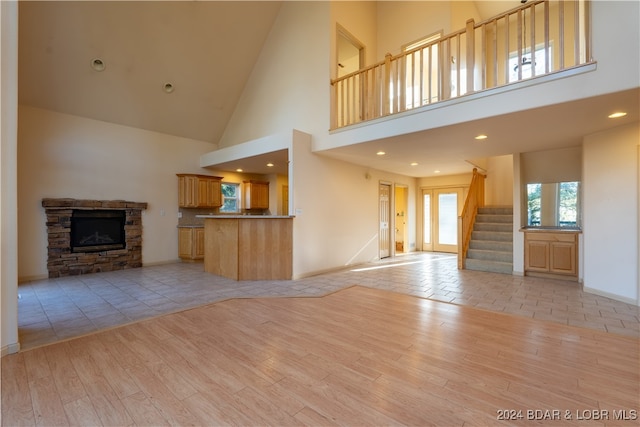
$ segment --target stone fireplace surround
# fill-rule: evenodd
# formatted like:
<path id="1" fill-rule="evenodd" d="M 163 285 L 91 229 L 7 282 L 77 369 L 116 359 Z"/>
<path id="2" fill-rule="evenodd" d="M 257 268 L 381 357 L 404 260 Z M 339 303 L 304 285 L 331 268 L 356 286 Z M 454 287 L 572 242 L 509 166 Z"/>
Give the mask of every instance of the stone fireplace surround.
<path id="1" fill-rule="evenodd" d="M 147 203 L 118 200 L 85 200 L 66 198 L 56 199 L 46 198 L 42 200 L 42 205 L 45 209 L 48 240 L 48 253 L 47 268 L 49 277 L 52 278 L 142 267 L 142 210 L 147 209 Z M 121 249 L 96 252 L 84 252 L 75 253 L 71 252 L 70 224 L 73 210 L 125 210 L 125 248 Z"/>

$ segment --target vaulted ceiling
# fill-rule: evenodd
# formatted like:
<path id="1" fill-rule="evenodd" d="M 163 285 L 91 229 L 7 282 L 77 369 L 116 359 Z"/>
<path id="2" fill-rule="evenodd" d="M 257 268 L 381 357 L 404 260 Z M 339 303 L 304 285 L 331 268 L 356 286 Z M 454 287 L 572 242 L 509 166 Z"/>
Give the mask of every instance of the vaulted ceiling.
<path id="1" fill-rule="evenodd" d="M 280 1 L 45 1 L 41 2 L 21 1 L 19 5 L 19 103 L 79 116 L 210 142 L 218 141 L 235 107 L 279 10 Z M 103 72 L 92 69 L 92 62 L 97 59 L 105 66 Z"/>
<path id="2" fill-rule="evenodd" d="M 21 1 L 19 5 L 19 103 L 55 111 L 214 143 L 219 140 L 241 94 L 280 8 L 281 1 Z M 504 1 L 479 1 L 480 14 L 490 16 L 506 9 Z M 104 71 L 96 71 L 90 66 L 97 58 L 104 66 Z"/>
<path id="3" fill-rule="evenodd" d="M 20 1 L 19 9 L 19 103 L 55 111 L 213 143 L 217 143 L 223 133 L 280 9 L 281 1 Z M 513 133 L 506 133 L 517 121 L 518 114 L 488 120 L 480 126 L 487 131 L 500 130 L 502 137 L 495 138 L 483 148 L 464 146 L 464 150 L 451 144 L 451 140 L 462 140 L 472 134 L 475 123 L 441 129 L 341 148 L 326 154 L 355 163 L 411 176 L 430 176 L 436 168 L 445 173 L 458 173 L 469 170 L 469 159 L 512 152 Z M 620 98 L 605 97 L 586 103 L 573 103 L 553 109 L 527 112 L 528 123 L 548 123 L 546 127 L 532 127 L 518 139 L 519 149 L 544 150 L 541 141 L 557 148 L 561 137 L 561 144 L 578 144 L 586 122 L 594 131 L 614 125 L 604 122 L 600 111 L 604 106 L 620 104 Z M 519 1 L 476 1 L 482 20 L 519 5 Z M 396 155 L 372 160 L 371 153 L 392 144 Z M 638 120 L 637 91 L 624 94 L 636 107 L 628 119 Z M 418 154 L 415 141 L 421 141 L 422 159 L 420 169 L 408 166 Z M 101 72 L 91 66 L 97 59 L 105 67 Z M 563 129 L 552 135 L 544 135 L 551 129 Z M 257 164 L 267 163 L 255 158 Z"/>

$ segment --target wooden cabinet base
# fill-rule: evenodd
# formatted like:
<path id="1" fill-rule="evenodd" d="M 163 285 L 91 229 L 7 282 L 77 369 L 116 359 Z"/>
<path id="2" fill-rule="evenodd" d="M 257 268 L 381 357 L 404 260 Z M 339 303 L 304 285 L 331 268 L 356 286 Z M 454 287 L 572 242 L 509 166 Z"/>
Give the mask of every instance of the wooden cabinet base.
<path id="1" fill-rule="evenodd" d="M 525 230 L 525 275 L 578 281 L 578 232 L 567 231 Z"/>
<path id="2" fill-rule="evenodd" d="M 204 267 L 206 272 L 236 280 L 290 280 L 292 276 L 292 218 L 272 217 L 259 217 L 235 218 L 205 218 L 205 246 Z"/>
<path id="3" fill-rule="evenodd" d="M 203 227 L 183 227 L 178 228 L 179 258 L 184 262 L 202 262 L 204 257 L 204 231 Z"/>

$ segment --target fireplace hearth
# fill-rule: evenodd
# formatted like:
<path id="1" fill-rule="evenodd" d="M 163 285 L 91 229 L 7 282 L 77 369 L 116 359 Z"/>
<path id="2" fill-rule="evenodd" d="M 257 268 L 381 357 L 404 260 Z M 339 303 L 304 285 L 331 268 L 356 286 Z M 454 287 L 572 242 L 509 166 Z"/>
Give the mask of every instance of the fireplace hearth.
<path id="1" fill-rule="evenodd" d="M 48 240 L 48 248 L 47 269 L 50 278 L 142 267 L 142 210 L 146 209 L 147 203 L 113 200 L 43 199 L 42 205 L 45 209 Z"/>

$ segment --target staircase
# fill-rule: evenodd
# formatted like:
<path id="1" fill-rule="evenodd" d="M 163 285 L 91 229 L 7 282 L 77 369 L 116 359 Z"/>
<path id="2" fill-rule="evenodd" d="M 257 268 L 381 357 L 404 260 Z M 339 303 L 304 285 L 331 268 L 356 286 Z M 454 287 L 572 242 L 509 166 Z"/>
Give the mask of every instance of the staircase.
<path id="1" fill-rule="evenodd" d="M 465 264 L 465 268 L 471 270 L 513 274 L 513 207 L 482 207 L 478 209 Z"/>

